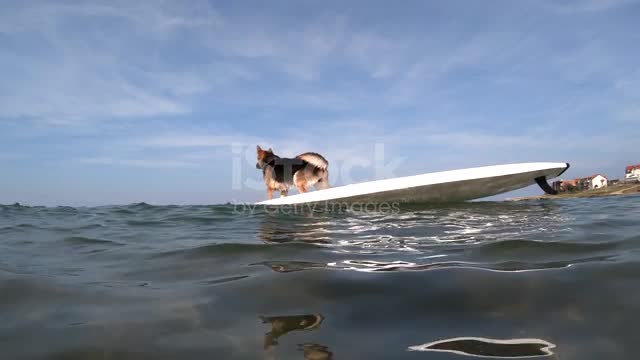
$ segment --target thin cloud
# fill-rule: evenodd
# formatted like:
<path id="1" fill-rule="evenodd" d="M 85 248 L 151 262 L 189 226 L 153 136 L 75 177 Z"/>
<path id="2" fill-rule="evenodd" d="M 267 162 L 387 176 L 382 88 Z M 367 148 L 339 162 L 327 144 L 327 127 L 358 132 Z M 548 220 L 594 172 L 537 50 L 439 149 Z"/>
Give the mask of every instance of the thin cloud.
<path id="1" fill-rule="evenodd" d="M 624 5 L 635 3 L 637 3 L 637 0 L 575 0 L 571 1 L 548 1 L 544 3 L 550 10 L 560 13 L 570 13 L 593 12 L 605 11 Z"/>
<path id="2" fill-rule="evenodd" d="M 119 32 L 118 23 L 124 32 L 141 35 L 147 49 L 162 46 L 164 35 L 159 37 L 158 29 L 177 31 L 179 27 L 192 29 L 201 25 L 220 26 L 221 22 L 216 13 L 196 12 L 158 6 L 144 6 L 144 3 L 119 6 L 111 5 L 54 3 L 45 2 L 30 6 L 17 5 L 9 6 L 0 18 L 0 31 L 23 43 L 39 42 L 42 55 L 36 56 L 23 48 L 11 47 L 0 60 L 0 66 L 8 71 L 0 90 L 7 95 L 0 98 L 0 118 L 30 118 L 56 124 L 71 124 L 91 118 L 128 118 L 184 115 L 192 111 L 187 95 L 199 94 L 207 90 L 207 84 L 192 73 L 154 70 L 153 64 L 147 64 L 133 38 L 123 38 L 117 41 L 103 34 L 107 32 Z M 81 31 L 68 31 L 74 27 L 82 27 L 87 19 L 100 20 L 102 25 L 91 26 Z"/>
<path id="3" fill-rule="evenodd" d="M 79 159 L 79 162 L 86 164 L 101 165 L 112 165 L 147 168 L 167 168 L 186 167 L 190 167 L 198 165 L 197 163 L 180 160 L 154 159 L 123 159 L 107 157 L 94 157 L 92 158 L 85 158 Z"/>
<path id="4" fill-rule="evenodd" d="M 164 147 L 171 148 L 208 147 L 217 147 L 237 145 L 245 145 L 258 144 L 262 142 L 259 138 L 239 135 L 213 135 L 191 134 L 185 134 L 183 135 L 161 135 L 144 138 L 139 141 L 135 140 L 135 143 L 143 147 L 155 147 L 160 148 Z"/>

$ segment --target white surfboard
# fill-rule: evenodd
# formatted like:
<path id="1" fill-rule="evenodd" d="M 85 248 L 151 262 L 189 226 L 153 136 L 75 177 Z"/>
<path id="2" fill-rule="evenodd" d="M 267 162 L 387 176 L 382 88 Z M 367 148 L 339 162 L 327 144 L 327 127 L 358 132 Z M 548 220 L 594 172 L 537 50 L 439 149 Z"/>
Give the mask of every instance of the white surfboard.
<path id="1" fill-rule="evenodd" d="M 423 174 L 419 175 L 372 181 L 336 187 L 259 202 L 258 205 L 287 205 L 322 202 L 353 203 L 357 202 L 370 203 L 390 202 L 409 203 L 436 202 L 454 202 L 470 200 L 491 196 L 511 191 L 537 183 L 547 192 L 553 192 L 545 180 L 557 177 L 569 168 L 569 163 L 546 163 L 524 163 L 481 167 Z"/>

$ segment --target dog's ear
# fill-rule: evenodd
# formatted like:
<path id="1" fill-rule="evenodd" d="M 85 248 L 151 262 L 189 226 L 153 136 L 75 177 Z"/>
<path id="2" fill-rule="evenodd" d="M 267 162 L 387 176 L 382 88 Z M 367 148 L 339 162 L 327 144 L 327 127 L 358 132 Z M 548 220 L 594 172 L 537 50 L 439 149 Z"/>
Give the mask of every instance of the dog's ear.
<path id="1" fill-rule="evenodd" d="M 271 147 L 267 150 L 267 152 L 272 153 L 273 153 L 273 151 Z"/>
<path id="2" fill-rule="evenodd" d="M 257 152 L 259 152 L 263 151 L 261 147 L 259 146 L 261 145 L 257 145 L 256 148 Z"/>

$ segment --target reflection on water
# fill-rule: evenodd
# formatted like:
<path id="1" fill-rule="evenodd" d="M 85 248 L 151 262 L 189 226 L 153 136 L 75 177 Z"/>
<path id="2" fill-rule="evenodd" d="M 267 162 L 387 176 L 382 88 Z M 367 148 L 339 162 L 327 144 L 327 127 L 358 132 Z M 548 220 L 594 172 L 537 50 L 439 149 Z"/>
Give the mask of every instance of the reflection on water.
<path id="1" fill-rule="evenodd" d="M 310 262 L 300 261 L 276 262 L 277 261 L 266 261 L 253 264 L 251 265 L 264 265 L 268 267 L 275 272 L 279 272 L 283 273 L 300 271 L 312 269 L 322 269 L 327 267 L 327 265 L 323 263 Z"/>
<path id="2" fill-rule="evenodd" d="M 576 259 L 569 262 L 565 261 L 530 263 L 526 263 L 514 261 L 495 263 L 482 263 L 460 262 L 439 262 L 420 264 L 403 261 L 398 261 L 386 262 L 366 260 L 346 260 L 340 263 L 329 263 L 328 266 L 341 269 L 365 272 L 381 272 L 404 271 L 423 271 L 439 269 L 464 268 L 501 272 L 517 272 L 534 271 L 567 268 L 576 264 L 593 261 L 608 261 L 610 257 L 603 256 L 581 259 Z M 319 266 L 314 267 L 319 269 Z"/>
<path id="3" fill-rule="evenodd" d="M 577 264 L 596 261 L 608 261 L 613 258 L 604 256 L 579 259 L 573 259 L 570 261 L 557 261 L 526 263 L 514 261 L 495 263 L 485 263 L 457 262 L 453 261 L 447 262 L 419 263 L 415 263 L 404 261 L 347 260 L 339 262 L 320 263 L 316 262 L 294 261 L 267 261 L 251 264 L 252 265 L 264 265 L 276 272 L 285 273 L 316 269 L 352 270 L 362 272 L 384 272 L 407 271 L 424 271 L 442 269 L 462 268 L 491 271 L 500 272 L 519 272 L 547 270 L 567 268 Z"/>
<path id="4" fill-rule="evenodd" d="M 333 360 L 333 353 L 325 346 L 317 344 L 303 344 L 299 346 L 303 352 L 305 360 Z"/>
<path id="5" fill-rule="evenodd" d="M 554 355 L 551 349 L 555 348 L 555 345 L 546 341 L 538 339 L 516 339 L 502 340 L 474 337 L 462 337 L 456 338 L 441 340 L 421 345 L 408 347 L 409 351 L 424 351 L 449 352 L 464 355 L 479 357 L 506 358 L 516 358 L 546 356 Z"/>
<path id="6" fill-rule="evenodd" d="M 263 323 L 270 323 L 272 330 L 266 333 L 264 339 L 264 347 L 267 349 L 278 344 L 278 338 L 292 331 L 299 330 L 312 330 L 317 328 L 325 318 L 319 314 L 310 314 L 308 315 L 280 316 L 268 317 L 260 317 Z"/>
<path id="7" fill-rule="evenodd" d="M 267 355 L 267 359 L 274 359 L 273 349 L 278 343 L 278 339 L 290 332 L 299 330 L 302 331 L 308 331 L 317 329 L 325 318 L 320 314 L 310 314 L 306 315 L 280 316 L 267 317 L 261 316 L 262 323 L 270 323 L 272 329 L 265 334 L 264 339 L 264 348 Z M 299 349 L 304 355 L 304 359 L 315 360 L 329 360 L 333 358 L 332 352 L 325 346 L 313 343 L 299 344 Z"/>
<path id="8" fill-rule="evenodd" d="M 297 241 L 318 244 L 330 244 L 331 242 L 326 226 L 331 225 L 331 222 L 322 221 L 327 219 L 326 215 L 319 215 L 315 216 L 310 214 L 294 215 L 272 214 L 266 213 L 260 222 L 258 238 L 265 243 L 271 244 L 276 243 L 284 243 Z"/>

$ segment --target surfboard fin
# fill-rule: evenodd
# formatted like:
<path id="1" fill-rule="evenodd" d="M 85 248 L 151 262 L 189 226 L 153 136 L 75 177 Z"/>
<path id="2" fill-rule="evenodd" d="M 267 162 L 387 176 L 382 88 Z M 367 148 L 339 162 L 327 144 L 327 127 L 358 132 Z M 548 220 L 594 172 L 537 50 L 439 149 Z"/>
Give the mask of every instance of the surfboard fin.
<path id="1" fill-rule="evenodd" d="M 559 191 L 554 190 L 548 183 L 546 177 L 547 176 L 536 177 L 535 180 L 536 182 L 543 191 L 548 194 L 553 195 L 557 195 Z"/>

